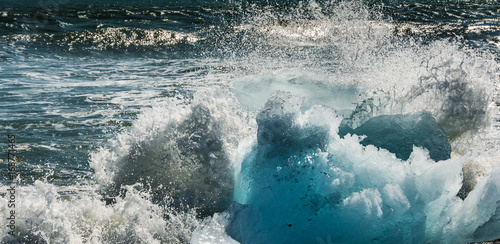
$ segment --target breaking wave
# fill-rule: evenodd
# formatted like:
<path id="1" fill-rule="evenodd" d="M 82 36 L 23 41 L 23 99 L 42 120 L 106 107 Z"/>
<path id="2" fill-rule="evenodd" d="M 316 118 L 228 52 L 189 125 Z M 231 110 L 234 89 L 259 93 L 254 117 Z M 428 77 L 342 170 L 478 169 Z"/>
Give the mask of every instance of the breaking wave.
<path id="1" fill-rule="evenodd" d="M 360 2 L 309 2 L 296 5 L 274 6 L 241 6 L 220 10 L 226 18 L 219 27 L 210 26 L 194 32 L 157 28 L 151 29 L 117 26 L 58 34 L 29 34 L 9 36 L 10 41 L 39 43 L 56 41 L 68 47 L 82 45 L 100 50 L 168 46 L 189 43 L 189 52 L 195 46 L 203 51 L 197 55 L 211 61 L 205 73 L 186 73 L 182 81 L 191 80 L 185 93 L 161 98 L 142 108 L 131 126 L 125 126 L 89 157 L 90 165 L 94 171 L 94 180 L 72 186 L 56 186 L 39 181 L 18 188 L 19 208 L 17 235 L 12 237 L 3 230 L 2 242 L 59 243 L 95 242 L 100 243 L 323 243 L 332 241 L 342 243 L 462 243 L 500 239 L 500 195 L 498 77 L 500 69 L 494 53 L 473 47 L 462 37 L 444 38 L 440 36 L 429 38 L 398 32 L 401 25 L 383 14 L 382 10 Z M 0 197 L 0 218 L 8 218 L 7 196 Z"/>

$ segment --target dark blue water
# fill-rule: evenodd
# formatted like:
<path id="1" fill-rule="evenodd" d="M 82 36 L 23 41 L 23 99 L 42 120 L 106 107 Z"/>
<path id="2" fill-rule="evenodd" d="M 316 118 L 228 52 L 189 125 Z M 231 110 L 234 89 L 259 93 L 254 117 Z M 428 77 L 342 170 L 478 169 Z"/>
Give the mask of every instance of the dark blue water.
<path id="1" fill-rule="evenodd" d="M 9 134 L 16 136 L 16 172 L 19 176 L 16 236 L 11 236 L 2 228 L 2 241 L 34 243 L 234 243 L 365 243 L 409 242 L 458 243 L 499 239 L 498 181 L 499 117 L 500 4 L 495 1 L 166 1 L 14 1 L 0 1 L 0 125 L 4 138 L 0 146 L 7 155 Z M 4 220 L 9 214 L 7 187 L 11 183 L 6 155 L 0 165 L 2 187 L 0 211 Z M 346 136 L 345 128 L 350 134 L 368 135 L 367 139 Z M 427 115 L 424 126 L 419 126 L 422 112 Z"/>

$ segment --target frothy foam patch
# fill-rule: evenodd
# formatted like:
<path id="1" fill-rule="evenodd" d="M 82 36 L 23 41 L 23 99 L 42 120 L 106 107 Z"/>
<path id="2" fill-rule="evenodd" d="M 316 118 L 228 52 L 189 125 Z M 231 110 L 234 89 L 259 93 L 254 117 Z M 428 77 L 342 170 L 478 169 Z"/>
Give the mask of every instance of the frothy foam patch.
<path id="1" fill-rule="evenodd" d="M 210 36 L 206 42 L 200 42 L 189 34 L 171 36 L 171 31 L 145 30 L 124 27 L 100 28 L 96 31 L 70 33 L 67 37 L 71 45 L 90 44 L 90 49 L 142 48 L 190 43 L 214 45 L 201 53 L 217 57 L 215 62 L 204 59 L 164 61 L 152 60 L 144 70 L 144 62 L 123 62 L 93 61 L 82 69 L 80 63 L 54 76 L 43 71 L 41 66 L 27 76 L 36 83 L 13 80 L 12 84 L 29 88 L 23 92 L 13 91 L 12 96 L 22 98 L 39 93 L 38 87 L 53 93 L 55 88 L 46 85 L 67 89 L 90 88 L 97 85 L 108 88 L 122 87 L 118 90 L 83 92 L 82 99 L 96 106 L 110 104 L 111 109 L 99 109 L 87 115 L 77 114 L 69 117 L 113 117 L 126 106 L 132 107 L 136 104 L 152 108 L 134 108 L 132 112 L 142 111 L 133 125 L 114 136 L 105 147 L 92 154 L 91 164 L 95 171 L 97 187 L 76 196 L 61 194 L 62 188 L 39 182 L 32 186 L 20 187 L 22 221 L 19 239 L 12 240 L 5 232 L 2 237 L 4 242 L 112 242 L 187 243 L 191 237 L 191 243 L 256 243 L 281 242 L 302 243 L 330 241 L 346 243 L 393 242 L 469 242 L 499 238 L 499 169 L 495 167 L 499 156 L 498 129 L 492 121 L 498 117 L 498 106 L 491 101 L 498 82 L 499 66 L 492 55 L 469 49 L 460 38 L 453 40 L 418 40 L 396 33 L 392 22 L 360 2 L 310 1 L 297 7 L 252 9 L 243 23 L 226 28 L 208 27 Z M 388 150 L 362 143 L 364 136 L 352 134 L 341 139 L 337 132 L 341 120 L 355 128 L 378 116 L 419 113 L 428 110 L 451 139 L 451 159 L 436 163 L 425 149 L 412 147 L 408 160 L 401 160 Z M 174 87 L 189 87 L 190 91 L 176 96 L 177 101 L 166 94 Z M 14 67 L 1 67 L 15 75 L 32 66 L 15 63 Z M 207 86 L 225 86 L 228 82 L 233 90 L 203 93 Z M 14 36 L 12 40 L 28 41 L 53 37 L 34 35 Z M 227 209 L 232 194 L 235 201 L 224 213 L 215 213 L 200 224 L 200 211 L 202 216 Z M 246 113 L 241 107 L 257 110 L 264 107 L 258 114 Z M 16 53 L 23 53 L 27 47 L 14 45 Z M 282 89 L 291 93 L 280 93 L 266 102 L 270 95 Z M 468 195 L 456 196 L 465 185 Z M 130 89 L 145 88 L 142 93 L 130 93 Z M 55 108 L 48 114 L 61 114 L 61 108 Z M 161 36 L 157 43 L 150 37 L 155 35 Z M 1 197 L 2 206 L 6 206 L 6 197 Z M 222 64 L 219 60 L 218 52 L 223 53 Z M 4 218 L 9 210 L 1 208 Z M 88 119 L 89 126 L 99 123 Z M 241 16 L 240 8 L 232 12 Z"/>
<path id="2" fill-rule="evenodd" d="M 201 215 L 211 215 L 216 212 L 225 210 L 231 202 L 233 189 L 233 175 L 230 165 L 235 156 L 235 151 L 241 138 L 249 134 L 252 130 L 243 114 L 234 104 L 234 98 L 228 97 L 214 98 L 212 94 L 198 94 L 189 105 L 171 103 L 165 107 L 155 107 L 141 114 L 134 126 L 118 135 L 116 139 L 111 141 L 107 147 L 92 155 L 91 166 L 95 169 L 97 180 L 108 197 L 116 197 L 123 185 L 132 185 L 138 182 L 142 182 L 156 194 L 156 202 L 162 202 L 165 195 L 174 198 L 174 203 L 179 209 L 194 208 L 198 210 Z"/>
<path id="3" fill-rule="evenodd" d="M 36 181 L 33 186 L 18 186 L 16 196 L 20 200 L 16 202 L 16 232 L 14 236 L 6 234 L 7 228 L 2 228 L 2 243 L 112 243 L 123 242 L 158 243 L 185 243 L 189 241 L 192 232 L 199 223 L 195 211 L 178 212 L 171 208 L 158 206 L 151 201 L 152 196 L 144 192 L 135 190 L 134 186 L 127 186 L 127 195 L 122 198 L 117 198 L 116 203 L 112 205 L 107 205 L 98 194 L 93 193 L 95 189 L 82 188 L 78 195 L 63 196 L 59 192 L 60 188 L 50 184 Z M 7 218 L 10 211 L 7 207 L 7 199 L 3 197 L 0 200 L 2 204 L 0 215 L 3 219 Z"/>

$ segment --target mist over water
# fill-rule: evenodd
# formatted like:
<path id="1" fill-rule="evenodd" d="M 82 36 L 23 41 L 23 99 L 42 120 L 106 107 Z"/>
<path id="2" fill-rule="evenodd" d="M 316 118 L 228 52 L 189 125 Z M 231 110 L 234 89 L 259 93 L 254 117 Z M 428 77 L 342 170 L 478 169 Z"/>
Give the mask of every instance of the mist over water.
<path id="1" fill-rule="evenodd" d="M 158 1 L 107 3 L 85 1 L 43 6 L 7 1 L 0 4 L 0 120 L 2 129 L 18 138 L 16 229 L 14 237 L 3 227 L 0 238 L 4 243 L 442 243 L 464 243 L 500 239 L 499 92 L 499 4 L 492 1 L 410 2 L 315 1 L 259 2 L 170 2 Z M 1 193 L 0 218 L 10 217 L 8 194 Z M 6 159 L 1 166 L 3 193 L 9 188 Z"/>

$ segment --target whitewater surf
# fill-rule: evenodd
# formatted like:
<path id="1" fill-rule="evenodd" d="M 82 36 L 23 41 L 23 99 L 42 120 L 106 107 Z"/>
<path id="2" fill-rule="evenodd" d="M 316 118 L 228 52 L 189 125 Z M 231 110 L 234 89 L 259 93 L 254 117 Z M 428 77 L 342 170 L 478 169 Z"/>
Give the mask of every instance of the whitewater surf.
<path id="1" fill-rule="evenodd" d="M 0 238 L 2 243 L 412 243 L 467 243 L 500 240 L 500 141 L 499 70 L 500 6 L 494 1 L 265 1 L 191 2 L 147 1 L 103 2 L 84 0 L 77 2 L 28 3 L 8 1 L 0 4 L 0 111 L 5 140 L 0 142 L 2 150 L 13 155 L 2 159 L 0 217 L 4 220 Z"/>

